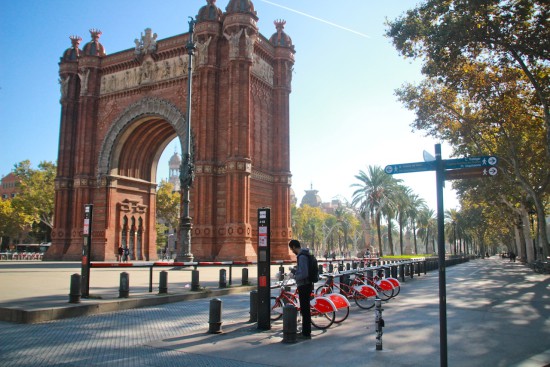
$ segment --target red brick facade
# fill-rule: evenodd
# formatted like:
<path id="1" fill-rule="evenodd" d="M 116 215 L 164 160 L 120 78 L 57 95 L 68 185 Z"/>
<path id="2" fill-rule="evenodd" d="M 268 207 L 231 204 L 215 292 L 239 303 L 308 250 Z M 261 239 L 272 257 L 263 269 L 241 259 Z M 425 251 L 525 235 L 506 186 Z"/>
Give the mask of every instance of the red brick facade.
<path id="1" fill-rule="evenodd" d="M 79 50 L 80 39 L 73 36 L 73 46 L 65 52 L 60 62 L 61 114 L 55 219 L 51 246 L 46 259 L 69 260 L 79 259 L 82 251 L 83 204 L 93 203 L 92 260 L 115 260 L 118 246 L 127 244 L 134 260 L 156 260 L 155 201 L 157 164 L 163 150 L 175 136 L 185 143 L 187 122 L 185 117 L 188 56 L 185 49 L 188 33 L 160 40 L 148 29 L 134 48 L 106 56 L 99 41 L 100 31 L 91 30 L 92 40 Z M 271 252 L 273 260 L 290 258 L 287 243 L 290 237 L 289 99 L 294 52 L 290 38 L 283 31 L 284 22 L 276 22 L 277 31 L 269 40 L 258 33 L 257 19 L 252 2 L 231 0 L 224 14 L 209 0 L 207 5 L 200 9 L 195 30 L 197 46 L 193 64 L 192 127 L 195 157 L 196 177 L 191 192 L 191 215 L 193 219 L 191 251 L 197 260 L 255 260 L 257 243 L 256 214 L 259 207 L 271 207 Z"/>

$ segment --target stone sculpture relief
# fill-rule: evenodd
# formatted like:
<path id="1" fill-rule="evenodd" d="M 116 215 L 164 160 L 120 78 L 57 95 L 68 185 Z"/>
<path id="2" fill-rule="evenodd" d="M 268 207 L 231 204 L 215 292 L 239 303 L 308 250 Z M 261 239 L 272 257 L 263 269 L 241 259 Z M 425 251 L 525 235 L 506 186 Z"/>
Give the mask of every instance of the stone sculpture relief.
<path id="1" fill-rule="evenodd" d="M 126 70 L 102 76 L 101 81 L 100 94 L 108 94 L 138 87 L 143 84 L 148 84 L 154 82 L 160 82 L 187 75 L 188 56 L 185 55 L 155 62 L 150 58 L 146 58 L 141 66 Z"/>
<path id="2" fill-rule="evenodd" d="M 238 32 L 234 33 L 230 35 L 224 33 L 225 38 L 229 41 L 229 58 L 232 59 L 237 58 L 239 55 L 239 44 L 241 36 L 243 32 L 243 28 Z"/>

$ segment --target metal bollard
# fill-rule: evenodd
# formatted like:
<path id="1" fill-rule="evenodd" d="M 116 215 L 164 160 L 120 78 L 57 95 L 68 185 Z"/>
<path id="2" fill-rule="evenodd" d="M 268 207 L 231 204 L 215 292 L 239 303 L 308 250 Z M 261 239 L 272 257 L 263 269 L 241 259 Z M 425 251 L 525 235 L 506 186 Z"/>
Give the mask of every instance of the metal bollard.
<path id="1" fill-rule="evenodd" d="M 121 272 L 123 273 L 120 273 L 119 290 L 119 298 L 128 298 L 129 296 L 129 274 L 125 272 Z"/>
<path id="2" fill-rule="evenodd" d="M 385 323 L 382 317 L 382 312 L 383 310 L 381 306 L 382 302 L 381 299 L 376 298 L 375 301 L 375 320 L 376 342 L 376 350 L 382 350 L 383 348 L 382 338 L 383 332 L 383 328 L 385 325 Z"/>
<path id="3" fill-rule="evenodd" d="M 221 327 L 222 323 L 222 319 L 221 315 L 222 311 L 222 303 L 221 299 L 216 298 L 210 300 L 209 319 L 209 328 L 208 333 L 218 334 L 222 332 Z"/>
<path id="4" fill-rule="evenodd" d="M 165 271 L 161 271 L 159 275 L 159 294 L 165 294 L 168 292 L 167 281 L 168 281 L 167 276 L 169 274 Z"/>
<path id="5" fill-rule="evenodd" d="M 283 308 L 283 338 L 282 343 L 297 343 L 297 309 L 291 304 L 286 304 Z"/>
<path id="6" fill-rule="evenodd" d="M 346 269 L 347 271 L 351 270 L 351 264 L 350 263 L 346 263 Z"/>
<path id="7" fill-rule="evenodd" d="M 258 290 L 254 290 L 250 292 L 250 318 L 249 322 L 257 322 L 258 316 Z"/>
<path id="8" fill-rule="evenodd" d="M 324 269 L 323 265 L 319 264 L 318 266 L 318 270 L 319 274 L 323 274 L 324 273 Z"/>
<path id="9" fill-rule="evenodd" d="M 279 273 L 278 271 L 279 277 L 278 281 L 283 281 L 284 279 L 284 266 L 280 265 L 279 268 Z"/>
<path id="10" fill-rule="evenodd" d="M 70 288 L 69 299 L 69 303 L 80 303 L 81 297 L 81 275 L 76 273 L 71 275 Z"/>
<path id="11" fill-rule="evenodd" d="M 334 268 L 333 264 L 331 263 L 329 263 L 328 272 L 331 273 L 333 272 Z"/>
<path id="12" fill-rule="evenodd" d="M 219 274 L 219 288 L 225 288 L 227 287 L 226 274 L 226 270 L 224 269 L 220 269 Z"/>
<path id="13" fill-rule="evenodd" d="M 247 268 L 243 268 L 242 271 L 241 283 L 244 287 L 245 286 L 249 285 L 248 273 L 248 269 Z"/>
<path id="14" fill-rule="evenodd" d="M 199 272 L 198 270 L 194 270 L 193 269 L 192 274 L 191 291 L 198 291 L 200 290 L 199 277 Z"/>

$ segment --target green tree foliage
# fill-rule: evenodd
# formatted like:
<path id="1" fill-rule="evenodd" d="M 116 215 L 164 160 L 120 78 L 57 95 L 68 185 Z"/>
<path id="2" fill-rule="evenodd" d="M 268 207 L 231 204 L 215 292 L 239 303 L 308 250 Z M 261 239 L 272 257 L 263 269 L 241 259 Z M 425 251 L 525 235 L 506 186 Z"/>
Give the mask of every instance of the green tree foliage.
<path id="1" fill-rule="evenodd" d="M 33 222 L 32 218 L 24 213 L 19 211 L 16 211 L 12 204 L 11 200 L 0 200 L 0 245 L 3 246 L 2 239 L 5 237 L 14 238 L 19 237 L 21 233 L 29 229 Z"/>
<path id="2" fill-rule="evenodd" d="M 304 242 L 312 251 L 318 251 L 323 239 L 323 224 L 329 215 L 324 212 L 318 207 L 312 207 L 308 205 L 303 206 L 295 209 L 293 216 L 293 227 L 294 237 Z"/>
<path id="3" fill-rule="evenodd" d="M 37 170 L 32 168 L 30 161 L 26 160 L 21 162 L 15 166 L 14 172 L 20 180 L 18 187 L 19 191 L 15 198 L 12 199 L 12 204 L 16 212 L 31 219 L 32 223 L 42 223 L 51 229 L 53 225 L 54 214 L 55 187 L 54 182 L 56 175 L 56 166 L 54 163 L 45 161 L 40 163 Z"/>
<path id="4" fill-rule="evenodd" d="M 393 255 L 393 246 L 391 232 L 391 221 L 394 215 L 393 205 L 397 186 L 401 181 L 394 178 L 390 175 L 386 174 L 381 166 L 368 166 L 368 174 L 361 170 L 355 177 L 359 182 L 351 185 L 356 188 L 352 198 L 352 204 L 358 208 L 362 216 L 366 217 L 369 216 L 373 220 L 377 230 L 379 249 L 379 255 L 383 257 L 381 226 L 381 220 L 383 213 L 388 220 L 388 240 L 390 244 L 391 252 Z"/>
<path id="5" fill-rule="evenodd" d="M 180 211 L 180 193 L 174 190 L 174 186 L 169 182 L 162 180 L 157 190 L 156 206 L 157 212 L 156 211 L 157 220 L 160 219 L 169 227 L 174 228 L 178 227 Z"/>

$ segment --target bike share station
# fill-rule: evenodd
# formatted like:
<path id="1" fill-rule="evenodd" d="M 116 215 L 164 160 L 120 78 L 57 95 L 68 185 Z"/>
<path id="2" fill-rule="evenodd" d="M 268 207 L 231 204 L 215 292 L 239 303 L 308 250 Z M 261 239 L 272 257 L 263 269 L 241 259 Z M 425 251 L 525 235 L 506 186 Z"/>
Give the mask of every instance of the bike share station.
<path id="1" fill-rule="evenodd" d="M 270 208 L 258 208 L 258 249 L 257 274 L 258 284 L 257 288 L 258 300 L 258 313 L 257 328 L 263 330 L 271 330 L 270 310 L 271 306 L 270 299 L 271 295 L 270 278 Z"/>
<path id="2" fill-rule="evenodd" d="M 465 179 L 474 178 L 488 178 L 496 176 L 498 172 L 497 165 L 499 159 L 495 156 L 478 156 L 443 160 L 441 153 L 441 144 L 435 144 L 435 158 L 424 150 L 424 162 L 419 162 L 389 165 L 385 167 L 386 174 L 396 174 L 426 171 L 436 171 L 437 218 L 438 236 L 437 240 L 438 244 L 439 293 L 440 342 L 440 367 L 448 367 L 447 348 L 447 321 L 446 298 L 445 254 L 444 221 L 443 189 L 445 180 Z"/>

